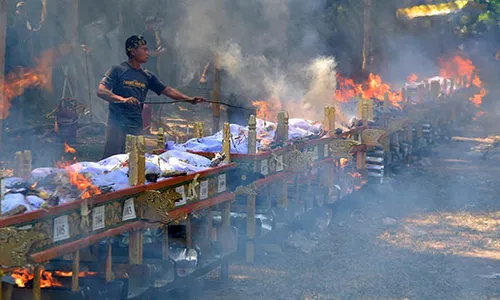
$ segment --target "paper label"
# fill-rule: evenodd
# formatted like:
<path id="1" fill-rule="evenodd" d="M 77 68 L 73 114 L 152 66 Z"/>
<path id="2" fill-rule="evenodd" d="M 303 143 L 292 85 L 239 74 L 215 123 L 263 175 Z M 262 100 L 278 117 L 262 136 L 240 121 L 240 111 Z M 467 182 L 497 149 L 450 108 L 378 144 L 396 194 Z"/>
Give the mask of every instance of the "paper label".
<path id="1" fill-rule="evenodd" d="M 133 198 L 130 198 L 125 201 L 123 209 L 123 214 L 122 221 L 126 221 L 128 220 L 135 219 L 136 217 L 136 213 L 135 209 L 134 200 Z"/>
<path id="2" fill-rule="evenodd" d="M 264 175 L 268 175 L 268 160 L 262 160 L 261 163 L 261 173 Z"/>
<path id="3" fill-rule="evenodd" d="M 276 166 L 276 170 L 277 172 L 282 171 L 284 170 L 283 159 L 283 155 L 278 155 L 276 159 L 277 159 Z"/>
<path id="4" fill-rule="evenodd" d="M 184 185 L 183 185 L 176 188 L 175 187 L 175 191 L 181 195 L 182 196 L 182 200 L 181 201 L 175 202 L 175 206 L 178 206 L 185 205 L 187 202 L 185 191 L 185 189 Z"/>
<path id="5" fill-rule="evenodd" d="M 105 227 L 105 206 L 99 206 L 92 209 L 92 219 L 93 217 L 92 224 L 92 230 L 95 231 L 99 229 L 101 229 Z"/>
<path id="6" fill-rule="evenodd" d="M 53 238 L 54 242 L 56 242 L 67 239 L 70 237 L 69 232 L 68 215 L 63 215 L 65 216 L 61 216 L 54 219 L 54 227 Z"/>
<path id="7" fill-rule="evenodd" d="M 200 182 L 200 200 L 207 199 L 208 197 L 208 180 L 205 180 Z"/>
<path id="8" fill-rule="evenodd" d="M 330 145 L 326 144 L 324 146 L 324 158 L 330 157 L 329 156 L 329 146 Z"/>
<path id="9" fill-rule="evenodd" d="M 222 174 L 218 176 L 218 193 L 221 193 L 226 191 L 226 174 Z"/>

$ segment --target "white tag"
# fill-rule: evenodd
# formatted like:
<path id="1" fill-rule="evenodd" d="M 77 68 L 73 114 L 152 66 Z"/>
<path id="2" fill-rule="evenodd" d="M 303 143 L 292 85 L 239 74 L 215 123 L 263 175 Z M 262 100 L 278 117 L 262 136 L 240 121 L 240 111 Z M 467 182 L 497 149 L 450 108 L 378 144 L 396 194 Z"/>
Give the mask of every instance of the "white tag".
<path id="1" fill-rule="evenodd" d="M 226 191 L 226 174 L 222 174 L 218 176 L 218 193 L 222 193 L 222 192 Z"/>
<path id="2" fill-rule="evenodd" d="M 185 191 L 185 189 L 184 185 L 178 187 L 174 190 L 178 193 L 181 194 L 182 198 L 182 200 L 177 202 L 175 202 L 175 206 L 179 206 L 184 205 L 187 203 Z"/>
<path id="3" fill-rule="evenodd" d="M 336 185 L 334 185 L 336 189 L 340 191 L 341 189 L 341 187 L 340 186 L 335 184 Z"/>
<path id="4" fill-rule="evenodd" d="M 95 231 L 99 229 L 101 229 L 105 227 L 105 206 L 99 206 L 94 208 L 93 207 L 92 214 L 93 219 L 92 224 L 92 230 Z"/>
<path id="5" fill-rule="evenodd" d="M 200 200 L 207 199 L 208 197 L 208 180 L 205 180 L 200 182 Z"/>
<path id="6" fill-rule="evenodd" d="M 261 173 L 264 175 L 268 175 L 268 160 L 262 160 L 261 163 Z"/>
<path id="7" fill-rule="evenodd" d="M 278 155 L 276 159 L 277 159 L 276 166 L 276 170 L 277 172 L 282 171 L 284 170 L 283 161 L 283 155 Z"/>
<path id="8" fill-rule="evenodd" d="M 330 145 L 326 144 L 324 146 L 324 158 L 330 157 L 329 156 L 329 146 Z"/>
<path id="9" fill-rule="evenodd" d="M 21 227 L 17 228 L 20 230 L 29 230 L 33 228 L 33 225 L 26 225 Z"/>
<path id="10" fill-rule="evenodd" d="M 136 213 L 135 209 L 134 200 L 133 198 L 130 198 L 126 200 L 124 204 L 123 211 L 122 221 L 126 221 L 128 220 L 135 219 L 136 217 Z"/>
<path id="11" fill-rule="evenodd" d="M 56 242 L 67 239 L 70 237 L 69 232 L 68 215 L 64 215 L 54 219 L 54 227 L 53 238 L 54 242 Z"/>

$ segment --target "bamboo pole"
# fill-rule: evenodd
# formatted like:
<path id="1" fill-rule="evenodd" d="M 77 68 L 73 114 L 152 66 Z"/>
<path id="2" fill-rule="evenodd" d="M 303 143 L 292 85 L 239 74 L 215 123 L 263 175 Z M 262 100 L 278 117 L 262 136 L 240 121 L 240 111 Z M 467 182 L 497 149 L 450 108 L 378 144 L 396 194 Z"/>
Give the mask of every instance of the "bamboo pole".
<path id="1" fill-rule="evenodd" d="M 110 240 L 109 239 L 106 241 L 107 253 L 106 257 L 105 276 L 106 282 L 109 282 L 113 280 L 114 278 L 112 270 L 112 245 Z"/>

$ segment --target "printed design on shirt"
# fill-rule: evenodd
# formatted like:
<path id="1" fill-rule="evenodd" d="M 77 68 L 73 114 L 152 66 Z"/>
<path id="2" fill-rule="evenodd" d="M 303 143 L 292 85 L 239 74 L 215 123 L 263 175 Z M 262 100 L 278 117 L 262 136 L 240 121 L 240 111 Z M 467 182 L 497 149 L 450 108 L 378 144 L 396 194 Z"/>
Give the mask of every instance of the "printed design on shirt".
<path id="1" fill-rule="evenodd" d="M 135 80 L 124 80 L 123 83 L 124 86 L 127 86 L 137 88 L 146 88 L 146 84 L 142 82 Z"/>

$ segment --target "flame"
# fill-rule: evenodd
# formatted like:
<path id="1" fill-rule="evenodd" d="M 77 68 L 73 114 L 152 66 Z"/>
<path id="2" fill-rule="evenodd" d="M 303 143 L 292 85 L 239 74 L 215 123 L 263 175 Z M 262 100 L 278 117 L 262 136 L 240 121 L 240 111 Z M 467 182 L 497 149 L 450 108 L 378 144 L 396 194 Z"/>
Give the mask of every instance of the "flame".
<path id="1" fill-rule="evenodd" d="M 407 79 L 408 84 L 409 83 L 413 83 L 417 81 L 418 80 L 418 76 L 417 75 L 412 73 L 412 74 L 409 75 Z"/>
<path id="2" fill-rule="evenodd" d="M 65 153 L 70 153 L 75 154 L 76 152 L 76 150 L 70 146 L 65 142 L 64 145 L 64 149 Z"/>
<path id="3" fill-rule="evenodd" d="M 398 9 L 397 14 L 399 16 L 404 16 L 410 19 L 427 16 L 431 16 L 444 15 L 456 12 L 462 9 L 466 6 L 469 1 L 467 0 L 458 0 L 458 1 L 436 4 L 422 5 L 406 8 Z"/>
<path id="4" fill-rule="evenodd" d="M 475 117 L 473 117 L 474 122 L 475 121 L 479 118 L 486 114 L 486 112 L 484 111 L 480 111 L 476 113 Z"/>
<path id="5" fill-rule="evenodd" d="M 386 93 L 388 95 L 388 99 L 392 105 L 400 109 L 403 107 L 399 104 L 402 100 L 402 95 L 401 91 L 392 91 L 390 84 L 383 82 L 382 78 L 377 74 L 370 73 L 367 81 L 361 84 L 357 84 L 351 79 L 345 78 L 338 74 L 337 75 L 337 89 L 335 93 L 336 99 L 341 102 L 347 102 L 355 97 L 359 97 L 367 99 L 375 99 L 380 101 L 384 101 Z"/>
<path id="6" fill-rule="evenodd" d="M 280 99 L 277 97 L 271 97 L 266 101 L 264 100 L 252 101 L 252 105 L 257 108 L 257 118 L 262 119 L 267 121 L 276 122 L 277 120 L 277 113 L 282 107 Z"/>
<path id="7" fill-rule="evenodd" d="M 28 282 L 34 279 L 34 274 L 32 269 L 19 268 L 13 271 L 10 277 L 14 278 L 15 282 L 18 287 L 25 287 Z M 41 269 L 41 288 L 56 287 L 60 287 L 64 285 L 56 279 L 52 277 L 52 273 Z"/>
<path id="8" fill-rule="evenodd" d="M 340 165 L 341 169 L 345 169 L 345 168 L 347 165 L 349 161 L 348 159 L 344 158 L 340 158 Z"/>
<path id="9" fill-rule="evenodd" d="M 73 272 L 69 271 L 68 272 L 62 271 L 54 271 L 53 274 L 54 275 L 58 277 L 71 277 L 73 276 Z M 78 277 L 93 276 L 99 275 L 99 273 L 95 272 L 83 271 L 78 273 Z"/>
<path id="10" fill-rule="evenodd" d="M 56 163 L 57 167 L 65 170 L 69 178 L 70 184 L 76 187 L 81 193 L 82 191 L 81 199 L 86 199 L 102 193 L 99 187 L 93 185 L 92 181 L 84 175 L 80 173 L 81 167 L 78 163 L 75 156 L 72 161 L 65 161 L 63 157 L 60 161 Z M 66 153 L 76 154 L 76 150 L 70 146 L 65 142 L 64 148 Z"/>
<path id="11" fill-rule="evenodd" d="M 483 97 L 487 95 L 488 91 L 482 86 L 482 82 L 479 77 L 478 75 L 475 75 L 473 80 L 472 83 L 474 86 L 480 89 L 480 92 L 468 99 L 473 102 L 476 107 L 479 108 L 482 103 L 482 101 Z"/>
<path id="12" fill-rule="evenodd" d="M 52 69 L 57 59 L 70 52 L 71 48 L 68 44 L 63 44 L 58 47 L 45 51 L 37 60 L 37 66 L 32 69 L 25 70 L 22 74 L 18 71 L 14 71 L 6 75 L 4 85 L 4 94 L 3 101 L 0 101 L 0 119 L 4 119 L 8 117 L 12 99 L 23 94 L 26 88 L 35 87 L 39 87 L 51 91 L 52 89 Z"/>

